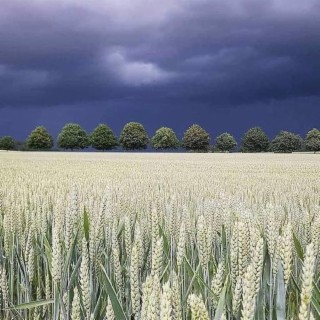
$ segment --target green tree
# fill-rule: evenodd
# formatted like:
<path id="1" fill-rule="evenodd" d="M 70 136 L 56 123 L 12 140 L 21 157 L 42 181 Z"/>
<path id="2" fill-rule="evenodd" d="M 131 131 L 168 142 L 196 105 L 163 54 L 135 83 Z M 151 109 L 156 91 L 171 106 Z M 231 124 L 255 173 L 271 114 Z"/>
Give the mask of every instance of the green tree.
<path id="1" fill-rule="evenodd" d="M 149 138 L 147 133 L 142 124 L 135 122 L 128 122 L 124 127 L 121 132 L 119 141 L 121 146 L 126 150 L 139 150 L 146 149 L 149 141 Z"/>
<path id="2" fill-rule="evenodd" d="M 72 149 L 83 149 L 89 146 L 89 139 L 87 134 L 85 130 L 78 124 L 72 123 L 67 123 L 62 129 L 58 136 L 58 146 L 61 148 L 74 150 Z"/>
<path id="3" fill-rule="evenodd" d="M 92 147 L 98 150 L 111 150 L 115 148 L 118 144 L 117 139 L 110 127 L 104 124 L 99 124 L 90 135 L 90 142 Z"/>
<path id="4" fill-rule="evenodd" d="M 236 148 L 237 144 L 237 143 L 235 139 L 231 134 L 227 133 L 223 133 L 217 137 L 216 140 L 216 145 L 218 149 L 225 152 L 226 151 L 231 151 Z"/>
<path id="5" fill-rule="evenodd" d="M 52 136 L 49 134 L 45 127 L 41 126 L 37 126 L 31 133 L 27 139 L 26 143 L 28 148 L 30 149 L 37 150 L 48 150 L 52 148 L 54 143 Z"/>
<path id="6" fill-rule="evenodd" d="M 161 128 L 157 130 L 151 140 L 152 147 L 155 149 L 174 149 L 178 148 L 179 144 L 179 140 L 177 138 L 175 133 L 171 128 L 165 127 L 161 127 Z"/>
<path id="7" fill-rule="evenodd" d="M 204 151 L 208 151 L 210 141 L 210 137 L 208 133 L 200 126 L 196 124 L 193 124 L 192 126 L 185 131 L 184 136 L 182 140 L 182 145 L 186 150 L 193 151 L 203 152 Z"/>
<path id="8" fill-rule="evenodd" d="M 265 132 L 259 127 L 255 127 L 250 129 L 245 133 L 243 138 L 242 139 L 242 151 L 245 152 L 263 152 L 268 151 L 269 145 L 270 144 L 269 139 Z"/>
<path id="9" fill-rule="evenodd" d="M 300 136 L 288 131 L 280 131 L 280 133 L 272 140 L 271 145 L 271 149 L 273 152 L 284 153 L 290 153 L 294 151 L 296 151 L 300 149 L 302 144 L 302 140 Z"/>
<path id="10" fill-rule="evenodd" d="M 305 146 L 308 151 L 312 151 L 315 153 L 318 151 L 320 151 L 320 132 L 318 129 L 314 128 L 308 132 L 305 139 Z"/>
<path id="11" fill-rule="evenodd" d="M 3 136 L 0 140 L 0 150 L 13 150 L 15 145 L 15 142 L 11 136 Z"/>

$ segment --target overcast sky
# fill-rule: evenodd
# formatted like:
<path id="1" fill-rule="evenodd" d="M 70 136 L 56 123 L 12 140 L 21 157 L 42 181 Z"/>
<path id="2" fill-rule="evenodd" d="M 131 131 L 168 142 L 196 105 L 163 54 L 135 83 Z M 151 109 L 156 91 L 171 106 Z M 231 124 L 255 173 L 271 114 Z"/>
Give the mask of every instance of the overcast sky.
<path id="1" fill-rule="evenodd" d="M 194 123 L 201 124 L 213 137 L 228 130 L 238 138 L 249 128 L 256 125 L 262 126 L 271 138 L 281 129 L 291 130 L 303 135 L 311 128 L 320 126 L 320 0 L 156 0 L 28 0 L 1 0 L 0 17 L 0 135 L 8 134 L 23 140 L 36 125 L 45 125 L 55 137 L 66 122 L 78 122 L 89 132 L 99 123 L 107 123 L 118 136 L 125 122 L 138 121 L 144 124 L 151 136 L 159 126 L 171 126 L 181 138 L 185 129 Z"/>

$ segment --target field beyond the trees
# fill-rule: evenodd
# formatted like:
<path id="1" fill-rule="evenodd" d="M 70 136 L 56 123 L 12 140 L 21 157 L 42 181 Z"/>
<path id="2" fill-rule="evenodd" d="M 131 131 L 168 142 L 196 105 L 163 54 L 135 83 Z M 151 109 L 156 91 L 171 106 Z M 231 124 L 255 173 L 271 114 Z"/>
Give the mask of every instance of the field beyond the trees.
<path id="1" fill-rule="evenodd" d="M 320 154 L 298 154 L 134 153 L 21 152 L 0 152 L 0 319 L 97 319 L 152 319 L 320 319 Z"/>

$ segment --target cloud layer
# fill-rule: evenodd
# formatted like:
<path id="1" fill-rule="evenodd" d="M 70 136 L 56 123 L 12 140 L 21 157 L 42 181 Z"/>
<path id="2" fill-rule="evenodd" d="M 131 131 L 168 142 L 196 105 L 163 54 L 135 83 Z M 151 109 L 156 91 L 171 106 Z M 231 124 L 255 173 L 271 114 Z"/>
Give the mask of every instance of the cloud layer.
<path id="1" fill-rule="evenodd" d="M 0 15 L 0 111 L 10 108 L 53 108 L 61 106 L 80 107 L 94 103 L 120 105 L 127 109 L 133 104 L 141 106 L 141 114 L 144 106 L 180 111 L 181 106 L 191 111 L 198 105 L 209 113 L 219 108 L 238 108 L 244 105 L 260 107 L 279 102 L 279 109 L 282 102 L 320 96 L 320 32 L 320 2 L 316 0 L 268 0 L 263 2 L 256 0 L 166 0 L 162 1 L 148 0 L 123 1 L 100 0 L 89 1 L 71 0 L 33 0 L 26 2 L 22 0 L 2 0 Z"/>

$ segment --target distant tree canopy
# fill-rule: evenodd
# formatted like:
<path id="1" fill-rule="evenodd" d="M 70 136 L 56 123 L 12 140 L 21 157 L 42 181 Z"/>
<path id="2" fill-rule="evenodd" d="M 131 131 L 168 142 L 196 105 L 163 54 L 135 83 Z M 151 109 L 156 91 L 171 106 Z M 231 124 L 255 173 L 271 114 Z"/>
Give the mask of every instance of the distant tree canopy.
<path id="1" fill-rule="evenodd" d="M 94 148 L 98 150 L 111 150 L 116 149 L 119 145 L 124 150 L 143 150 L 148 147 L 149 141 L 153 149 L 158 150 L 173 150 L 181 147 L 188 151 L 201 152 L 211 152 L 220 151 L 224 152 L 236 150 L 237 146 L 237 142 L 233 136 L 227 132 L 223 133 L 216 137 L 214 144 L 210 145 L 210 134 L 198 124 L 194 124 L 186 130 L 180 143 L 173 129 L 166 127 L 160 127 L 154 134 L 150 140 L 144 127 L 141 123 L 135 122 L 129 122 L 124 126 L 118 139 L 111 128 L 105 124 L 99 124 L 89 136 L 84 129 L 78 124 L 74 123 L 67 123 L 62 129 L 57 138 L 57 144 L 59 148 L 68 149 L 83 149 L 91 145 Z M 259 127 L 253 127 L 243 135 L 241 143 L 241 152 L 290 152 L 300 150 L 311 151 L 315 153 L 320 151 L 320 130 L 315 128 L 311 129 L 306 135 L 304 141 L 300 136 L 288 131 L 281 131 L 271 142 L 265 132 Z M 23 151 L 30 150 L 50 150 L 54 144 L 53 139 L 44 126 L 39 126 L 34 129 L 25 141 L 15 141 L 11 136 L 5 136 L 0 139 L 0 150 L 9 150 L 13 149 Z"/>
<path id="2" fill-rule="evenodd" d="M 244 135 L 242 139 L 242 151 L 245 152 L 263 152 L 268 151 L 269 145 L 270 144 L 269 139 L 265 132 L 259 127 L 255 127 L 250 129 L 244 134 Z"/>
<path id="3" fill-rule="evenodd" d="M 282 131 L 272 140 L 271 145 L 271 151 L 279 153 L 290 153 L 294 151 L 298 151 L 301 147 L 302 143 L 302 140 L 300 136 L 288 131 Z"/>
<path id="4" fill-rule="evenodd" d="M 204 151 L 208 151 L 210 141 L 210 137 L 208 133 L 200 126 L 196 124 L 193 124 L 192 126 L 185 131 L 182 141 L 182 145 L 186 150 L 193 151 L 203 152 Z"/>
<path id="5" fill-rule="evenodd" d="M 27 139 L 26 143 L 28 148 L 34 150 L 48 150 L 52 148 L 54 144 L 54 141 L 52 137 L 48 132 L 45 127 L 41 126 L 38 126 L 32 131 Z"/>
<path id="6" fill-rule="evenodd" d="M 98 150 L 111 150 L 117 147 L 118 144 L 117 139 L 110 127 L 104 124 L 99 124 L 90 135 L 90 143 L 92 147 Z"/>
<path id="7" fill-rule="evenodd" d="M 128 122 L 123 128 L 120 135 L 119 142 L 123 149 L 126 150 L 142 150 L 147 148 L 149 142 L 149 138 L 147 133 L 144 127 L 141 123 L 135 122 Z"/>
<path id="8" fill-rule="evenodd" d="M 78 124 L 72 123 L 67 123 L 62 129 L 58 136 L 58 146 L 61 148 L 74 150 L 75 149 L 83 149 L 89 146 L 89 139 L 87 134 L 85 130 Z"/>
<path id="9" fill-rule="evenodd" d="M 128 122 L 124 127 L 120 135 L 119 141 L 121 146 L 126 150 L 141 150 L 146 149 L 149 141 L 149 138 L 147 133 L 142 124 L 135 122 Z"/>
<path id="10" fill-rule="evenodd" d="M 2 136 L 4 137 L 0 138 L 0 150 L 13 150 L 15 146 L 15 142 L 13 138 L 10 136 Z"/>
<path id="11" fill-rule="evenodd" d="M 226 151 L 231 151 L 235 149 L 237 145 L 237 143 L 235 139 L 231 134 L 227 133 L 223 133 L 216 138 L 216 147 L 220 150 L 225 152 Z"/>
<path id="12" fill-rule="evenodd" d="M 155 149 L 174 149 L 178 148 L 179 144 L 179 141 L 175 133 L 171 128 L 165 127 L 160 127 L 155 133 L 151 140 L 152 147 Z"/>
<path id="13" fill-rule="evenodd" d="M 308 132 L 305 139 L 305 144 L 306 150 L 315 152 L 320 151 L 320 132 L 318 129 L 314 128 Z"/>

